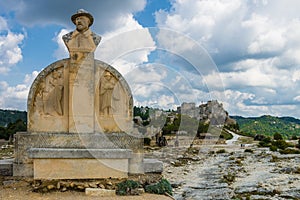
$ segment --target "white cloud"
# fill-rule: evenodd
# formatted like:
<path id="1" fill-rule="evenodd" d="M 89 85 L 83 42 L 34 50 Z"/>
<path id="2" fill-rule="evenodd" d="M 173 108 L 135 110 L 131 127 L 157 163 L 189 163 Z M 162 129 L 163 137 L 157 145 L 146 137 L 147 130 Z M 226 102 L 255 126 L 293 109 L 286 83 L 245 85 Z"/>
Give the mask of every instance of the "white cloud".
<path id="1" fill-rule="evenodd" d="M 137 65 L 148 61 L 148 56 L 155 48 L 155 44 L 148 29 L 144 28 L 136 24 L 132 27 L 128 27 L 120 29 L 116 29 L 115 31 L 110 33 L 103 36 L 103 39 L 95 53 L 95 57 L 110 64 L 115 62 L 119 59 L 128 60 L 126 61 L 134 63 Z M 132 18 L 127 20 L 133 20 Z"/>
<path id="2" fill-rule="evenodd" d="M 300 70 L 295 70 L 293 73 L 292 77 L 292 81 L 295 82 L 300 80 Z"/>
<path id="3" fill-rule="evenodd" d="M 219 70 L 212 70 L 198 79 L 205 85 L 209 86 L 210 92 L 215 93 L 221 92 L 225 88 L 225 97 L 230 90 L 230 98 L 239 98 L 233 102 L 225 101 L 225 103 L 232 112 L 248 115 L 259 115 L 259 113 L 270 113 L 282 115 L 287 114 L 291 111 L 296 117 L 300 115 L 291 109 L 298 108 L 298 104 L 291 104 L 299 99 L 295 94 L 299 94 L 300 84 L 299 82 L 300 78 L 299 68 L 300 62 L 300 24 L 299 15 L 297 9 L 300 5 L 300 1 L 290 0 L 284 2 L 277 0 L 272 1 L 260 0 L 252 1 L 232 0 L 173 0 L 171 11 L 160 11 L 156 13 L 156 21 L 159 27 L 164 27 L 177 31 L 190 37 L 205 47 L 212 56 L 217 65 Z M 158 42 L 165 42 L 171 46 L 176 46 L 165 39 Z M 185 42 L 181 49 L 187 52 Z M 220 80 L 220 76 L 224 84 L 220 84 Z"/>
<path id="4" fill-rule="evenodd" d="M 293 100 L 299 102 L 300 102 L 300 95 L 295 97 L 294 96 Z"/>
<path id="5" fill-rule="evenodd" d="M 4 74 L 10 71 L 10 68 L 22 60 L 22 51 L 20 46 L 21 46 L 25 36 L 21 33 L 14 33 L 8 28 L 6 20 L 2 17 L 0 15 L 0 74 Z"/>
<path id="6" fill-rule="evenodd" d="M 67 48 L 62 39 L 62 36 L 70 32 L 72 30 L 63 29 L 57 34 L 56 35 L 52 40 L 57 43 L 58 47 L 54 52 L 54 57 L 58 59 L 66 58 L 69 57 L 68 51 Z"/>
<path id="7" fill-rule="evenodd" d="M 67 1 L 55 0 L 48 1 L 32 0 L 17 0 L 12 3 L 10 2 L 0 1 L 0 7 L 4 10 L 1 12 L 14 12 L 17 20 L 23 25 L 30 27 L 37 25 L 42 25 L 55 24 L 64 26 L 69 28 L 74 27 L 69 17 L 74 14 L 77 10 L 82 8 L 90 12 L 94 16 L 95 22 L 93 26 L 93 29 L 102 34 L 107 31 L 115 30 L 116 29 L 123 25 L 120 20 L 120 16 L 125 16 L 131 13 L 134 13 L 143 10 L 146 5 L 146 0 L 116 0 L 104 1 L 84 0 L 86 1 L 78 0 L 72 0 L 72 3 Z"/>
<path id="8" fill-rule="evenodd" d="M 8 30 L 8 27 L 7 22 L 4 18 L 0 16 L 0 31 L 7 30 Z"/>
<path id="9" fill-rule="evenodd" d="M 29 91 L 32 83 L 38 74 L 40 72 L 34 71 L 30 74 L 26 74 L 23 83 L 15 85 L 16 86 L 11 86 L 6 82 L 4 81 L 0 82 L 0 107 L 2 108 L 11 109 L 26 110 L 26 105 L 28 94 Z"/>

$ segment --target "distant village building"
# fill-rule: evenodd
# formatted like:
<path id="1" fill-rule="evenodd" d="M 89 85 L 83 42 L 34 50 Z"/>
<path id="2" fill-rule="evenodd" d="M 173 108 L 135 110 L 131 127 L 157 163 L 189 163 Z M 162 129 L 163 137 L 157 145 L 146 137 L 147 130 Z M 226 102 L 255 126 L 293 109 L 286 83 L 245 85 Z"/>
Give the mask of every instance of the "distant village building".
<path id="1" fill-rule="evenodd" d="M 223 104 L 218 102 L 217 100 L 211 100 L 206 103 L 199 105 L 199 107 L 196 107 L 195 103 L 188 103 L 184 102 L 181 106 L 176 109 L 179 114 L 186 115 L 192 118 L 196 118 L 198 120 L 202 120 L 206 121 L 209 120 L 209 122 L 215 125 L 224 124 L 224 123 L 235 124 L 235 120 L 231 119 L 229 116 L 227 111 L 223 109 Z"/>

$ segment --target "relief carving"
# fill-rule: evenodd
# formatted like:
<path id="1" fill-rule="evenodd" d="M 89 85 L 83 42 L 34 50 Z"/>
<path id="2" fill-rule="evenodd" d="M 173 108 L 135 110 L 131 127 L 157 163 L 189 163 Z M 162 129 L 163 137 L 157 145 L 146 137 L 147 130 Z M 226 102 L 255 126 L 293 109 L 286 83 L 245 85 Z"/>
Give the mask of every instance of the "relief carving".
<path id="1" fill-rule="evenodd" d="M 99 103 L 100 115 L 108 117 L 112 117 L 112 114 L 116 112 L 118 109 L 118 101 L 120 101 L 120 88 L 118 84 L 117 85 L 118 81 L 109 71 L 105 71 L 104 73 L 104 77 L 101 79 L 100 84 L 100 90 L 99 95 L 100 93 Z"/>
<path id="2" fill-rule="evenodd" d="M 34 107 L 39 114 L 40 115 L 44 114 L 44 101 L 46 93 L 45 88 L 45 83 L 46 82 L 42 81 L 39 86 L 37 92 L 36 97 L 35 95 Z"/>
<path id="3" fill-rule="evenodd" d="M 47 96 L 45 97 L 44 106 L 44 113 L 47 115 L 58 116 L 62 116 L 63 114 L 63 97 L 64 83 L 62 71 L 54 70 L 51 77 L 50 76 L 49 84 L 49 88 L 51 88 L 48 92 Z"/>

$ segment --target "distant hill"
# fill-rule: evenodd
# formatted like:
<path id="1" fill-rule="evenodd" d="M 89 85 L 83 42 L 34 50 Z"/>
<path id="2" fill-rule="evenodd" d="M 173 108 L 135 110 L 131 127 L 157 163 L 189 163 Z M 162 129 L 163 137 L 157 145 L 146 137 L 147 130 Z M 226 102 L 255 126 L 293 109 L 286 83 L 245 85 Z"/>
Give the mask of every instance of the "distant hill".
<path id="1" fill-rule="evenodd" d="M 294 135 L 300 136 L 300 120 L 292 117 L 276 117 L 268 115 L 264 115 L 260 117 L 249 117 L 247 118 L 239 116 L 231 116 L 231 118 L 235 119 L 239 125 L 240 129 L 240 130 L 249 135 L 264 134 L 262 135 L 272 136 L 276 133 L 278 133 L 282 134 L 285 138 L 289 138 Z"/>
<path id="2" fill-rule="evenodd" d="M 8 125 L 9 123 L 13 123 L 20 119 L 24 122 L 27 122 L 27 112 L 25 111 L 9 110 L 4 110 L 0 109 L 0 126 L 4 127 Z"/>

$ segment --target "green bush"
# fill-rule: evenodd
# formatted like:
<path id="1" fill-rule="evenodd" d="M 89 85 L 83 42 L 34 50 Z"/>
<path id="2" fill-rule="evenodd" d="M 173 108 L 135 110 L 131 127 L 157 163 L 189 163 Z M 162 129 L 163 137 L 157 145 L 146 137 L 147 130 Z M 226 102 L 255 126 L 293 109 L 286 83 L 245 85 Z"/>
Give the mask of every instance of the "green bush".
<path id="1" fill-rule="evenodd" d="M 226 153 L 226 150 L 225 149 L 221 149 L 215 152 L 218 154 L 225 153 Z"/>
<path id="2" fill-rule="evenodd" d="M 284 140 L 276 140 L 278 141 L 273 141 L 272 144 L 272 146 L 276 146 L 278 148 L 282 150 L 286 149 L 288 147 L 292 147 L 294 146 L 288 143 Z"/>
<path id="3" fill-rule="evenodd" d="M 281 134 L 279 133 L 275 133 L 273 136 L 274 140 L 283 140 L 283 138 Z"/>
<path id="4" fill-rule="evenodd" d="M 245 151 L 243 152 L 253 153 L 253 150 L 251 149 L 245 149 Z"/>
<path id="5" fill-rule="evenodd" d="M 230 184 L 235 181 L 235 175 L 230 173 L 227 173 L 229 174 L 223 175 L 223 180 L 229 184 Z"/>
<path id="6" fill-rule="evenodd" d="M 278 150 L 277 146 L 272 146 L 274 145 L 270 146 L 270 151 L 274 151 L 274 152 Z"/>
<path id="7" fill-rule="evenodd" d="M 280 150 L 279 152 L 282 154 L 300 154 L 300 150 L 288 148 L 289 149 Z"/>
<path id="8" fill-rule="evenodd" d="M 296 148 L 300 149 L 300 138 L 298 141 L 298 144 L 296 144 Z"/>
<path id="9" fill-rule="evenodd" d="M 270 143 L 264 142 L 266 141 L 260 141 L 258 145 L 260 147 L 270 147 Z"/>
<path id="10" fill-rule="evenodd" d="M 261 140 L 266 143 L 270 143 L 272 141 L 270 137 L 266 137 Z"/>
<path id="11" fill-rule="evenodd" d="M 132 180 L 127 180 L 117 184 L 117 188 L 116 193 L 118 195 L 129 195 L 131 194 L 131 190 L 138 188 L 141 185 L 137 182 Z"/>
<path id="12" fill-rule="evenodd" d="M 298 139 L 297 135 L 293 135 L 291 138 L 291 140 L 297 140 Z"/>
<path id="13" fill-rule="evenodd" d="M 165 179 L 161 179 L 161 181 L 155 184 L 149 185 L 148 185 L 145 187 L 145 191 L 149 193 L 159 194 L 163 194 L 168 193 L 170 195 L 172 195 L 172 188 L 170 182 Z"/>

